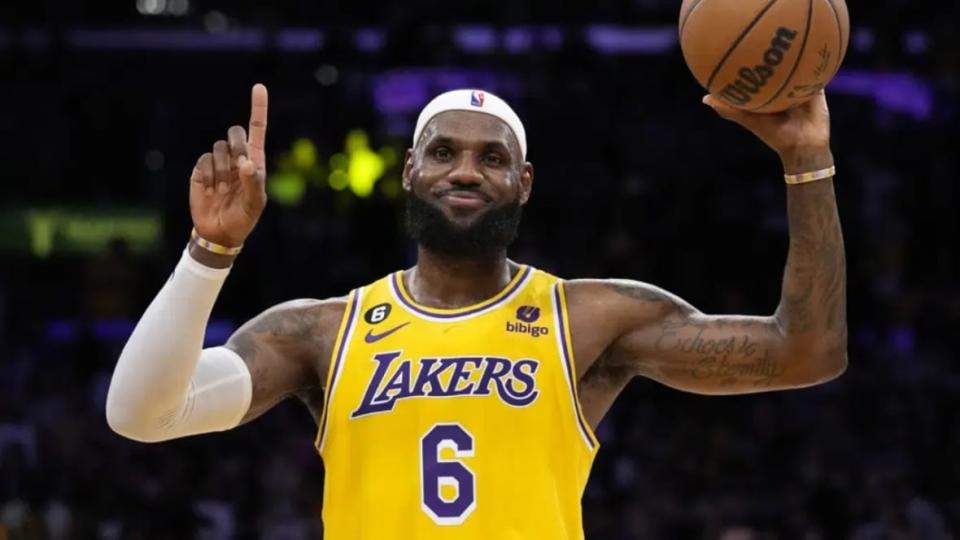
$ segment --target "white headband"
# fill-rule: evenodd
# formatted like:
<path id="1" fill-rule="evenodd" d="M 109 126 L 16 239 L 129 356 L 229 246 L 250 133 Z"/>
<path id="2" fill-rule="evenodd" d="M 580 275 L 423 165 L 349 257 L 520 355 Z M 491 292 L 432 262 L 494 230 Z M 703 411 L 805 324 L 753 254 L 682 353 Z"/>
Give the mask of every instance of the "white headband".
<path id="1" fill-rule="evenodd" d="M 526 159 L 527 147 L 524 127 L 519 117 L 505 101 L 493 94 L 479 90 L 462 89 L 446 92 L 436 97 L 426 105 L 419 115 L 413 138 L 413 143 L 415 147 L 424 128 L 433 117 L 443 112 L 454 110 L 472 111 L 488 114 L 498 118 L 509 126 L 517 138 L 523 158 Z"/>

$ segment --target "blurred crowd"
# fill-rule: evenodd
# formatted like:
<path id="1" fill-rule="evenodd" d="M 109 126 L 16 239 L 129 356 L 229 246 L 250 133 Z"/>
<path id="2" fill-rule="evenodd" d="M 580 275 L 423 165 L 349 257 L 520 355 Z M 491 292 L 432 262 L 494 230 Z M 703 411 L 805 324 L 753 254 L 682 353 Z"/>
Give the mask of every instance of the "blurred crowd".
<path id="1" fill-rule="evenodd" d="M 236 431 L 155 445 L 134 444 L 110 432 L 103 416 L 106 388 L 128 324 L 137 319 L 175 264 L 189 231 L 186 186 L 192 162 L 234 123 L 244 123 L 250 83 L 263 80 L 272 90 L 268 151 L 274 169 L 295 138 L 309 138 L 326 157 L 338 151 L 348 130 L 362 126 L 375 144 L 405 149 L 409 116 L 387 121 L 375 110 L 371 88 L 378 74 L 405 66 L 340 50 L 286 59 L 275 52 L 245 54 L 81 54 L 55 52 L 2 58 L 16 76 L 0 85 L 18 104 L 0 130 L 5 151 L 3 197 L 7 205 L 127 205 L 153 208 L 164 218 L 164 239 L 159 253 L 136 254 L 119 238 L 94 255 L 39 258 L 7 252 L 0 262 L 0 538 L 300 539 L 321 537 L 323 466 L 312 445 L 316 427 L 306 409 L 292 401 Z M 588 540 L 694 539 L 949 539 L 960 531 L 960 345 L 960 273 L 957 135 L 960 71 L 957 45 L 944 42 L 904 66 L 903 52 L 881 32 L 894 23 L 893 13 L 940 36 L 960 18 L 925 16 L 921 4 L 895 1 L 875 8 L 851 6 L 852 16 L 875 22 L 880 40 L 872 55 L 852 53 L 851 68 L 881 72 L 905 68 L 929 85 L 934 113 L 924 120 L 882 106 L 868 96 L 830 94 L 838 196 L 847 247 L 849 314 L 849 371 L 823 387 L 785 393 L 724 398 L 689 395 L 640 379 L 627 388 L 598 430 L 602 445 L 583 503 Z M 770 314 L 776 306 L 787 244 L 784 191 L 775 154 L 698 103 L 700 93 L 675 50 L 664 56 L 606 57 L 573 45 L 548 55 L 480 58 L 438 51 L 417 66 L 484 68 L 526 123 L 537 180 L 512 257 L 566 277 L 622 277 L 652 282 L 680 295 L 707 313 Z M 287 298 L 336 296 L 414 261 L 401 227 L 402 200 L 379 191 L 366 200 L 316 186 L 296 205 L 271 204 L 222 292 L 213 318 L 233 326 Z M 636 23 L 674 3 L 637 0 L 585 8 L 598 21 L 625 13 Z M 337 83 L 318 85 L 314 71 L 319 64 L 338 66 Z M 270 6 L 267 15 L 290 22 L 290 13 Z M 120 330 L 102 331 L 102 322 L 118 322 Z"/>

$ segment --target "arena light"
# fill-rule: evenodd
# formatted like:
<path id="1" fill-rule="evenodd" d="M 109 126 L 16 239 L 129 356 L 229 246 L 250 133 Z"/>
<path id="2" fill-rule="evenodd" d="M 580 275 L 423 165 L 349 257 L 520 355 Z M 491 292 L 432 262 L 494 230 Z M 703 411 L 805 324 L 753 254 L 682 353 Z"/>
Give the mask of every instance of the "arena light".
<path id="1" fill-rule="evenodd" d="M 137 10 L 140 14 L 150 16 L 168 15 L 175 16 L 184 16 L 189 10 L 189 0 L 137 0 Z"/>
<path id="2" fill-rule="evenodd" d="M 315 144 L 309 138 L 298 138 L 293 143 L 291 151 L 291 156 L 294 166 L 301 169 L 308 169 L 317 166 L 317 152 Z"/>
<path id="3" fill-rule="evenodd" d="M 267 190 L 270 200 L 284 206 L 299 206 L 302 202 L 311 179 L 318 180 L 322 175 L 318 161 L 318 151 L 313 141 L 307 138 L 299 138 L 294 140 L 289 150 L 279 155 L 276 161 L 277 165 L 267 178 Z"/>
<path id="4" fill-rule="evenodd" d="M 372 195 L 376 187 L 385 177 L 390 169 L 397 165 L 399 153 L 395 148 L 387 146 L 375 151 L 370 146 L 369 136 L 363 129 L 350 130 L 345 139 L 344 151 L 333 154 L 328 160 L 329 172 L 326 177 L 328 186 L 335 191 L 349 190 L 356 197 L 367 198 Z M 391 185 L 380 191 L 389 198 L 394 198 L 397 194 Z"/>
<path id="5" fill-rule="evenodd" d="M 598 52 L 606 54 L 662 54 L 676 47 L 678 43 L 676 28 L 672 26 L 648 28 L 611 25 L 591 25 L 586 28 L 586 40 Z"/>
<path id="6" fill-rule="evenodd" d="M 518 87 L 518 79 L 516 75 L 480 69 L 426 68 L 401 68 L 376 74 L 371 84 L 374 105 L 383 115 L 415 114 L 434 96 L 442 92 L 457 88 L 482 88 L 508 98 L 512 95 L 511 89 Z M 413 125 L 407 129 L 412 132 Z"/>
<path id="7" fill-rule="evenodd" d="M 908 114 L 917 120 L 928 120 L 933 116 L 934 100 L 934 89 L 929 81 L 908 72 L 883 72 L 863 70 L 841 70 L 828 87 L 827 93 L 853 95 L 872 98 L 877 106 L 888 111 Z"/>
<path id="8" fill-rule="evenodd" d="M 455 41 L 461 50 L 471 53 L 487 53 L 492 51 L 496 48 L 498 39 L 496 30 L 490 26 L 470 25 L 456 27 L 454 34 Z"/>
<path id="9" fill-rule="evenodd" d="M 206 14 L 203 19 L 204 26 L 209 33 L 221 33 L 227 31 L 229 26 L 229 19 L 221 11 L 213 10 Z"/>
<path id="10" fill-rule="evenodd" d="M 331 86 L 337 83 L 339 77 L 339 73 L 336 67 L 332 65 L 326 64 L 318 67 L 314 73 L 314 77 L 317 82 L 323 86 Z"/>
<path id="11" fill-rule="evenodd" d="M 858 52 L 863 53 L 868 52 L 873 49 L 876 41 L 875 33 L 872 29 L 860 27 L 852 30 L 851 43 L 852 48 Z"/>
<path id="12" fill-rule="evenodd" d="M 348 173 L 351 191 L 360 198 L 367 198 L 372 194 L 375 183 L 383 174 L 385 167 L 383 159 L 378 155 L 369 149 L 363 149 L 351 155 L 350 169 Z"/>
<path id="13" fill-rule="evenodd" d="M 350 180 L 347 172 L 340 170 L 334 170 L 329 176 L 328 181 L 331 188 L 337 191 L 343 191 L 349 186 Z"/>
<path id="14" fill-rule="evenodd" d="M 530 51 L 534 45 L 533 33 L 528 29 L 520 27 L 515 27 L 505 30 L 502 36 L 503 45 L 506 50 L 511 53 L 522 53 Z"/>
<path id="15" fill-rule="evenodd" d="M 354 34 L 354 45 L 357 50 L 370 53 L 378 52 L 384 47 L 386 40 L 385 30 L 376 28 L 360 28 Z"/>
<path id="16" fill-rule="evenodd" d="M 905 33 L 902 37 L 903 46 L 906 51 L 912 55 L 922 55 L 928 53 L 930 46 L 930 40 L 928 34 L 920 31 L 910 31 Z"/>
<path id="17" fill-rule="evenodd" d="M 166 0 L 137 0 L 137 8 L 138 12 L 144 15 L 159 15 L 163 13 L 166 8 Z"/>
<path id="18" fill-rule="evenodd" d="M 53 251 L 53 244 L 56 226 L 55 226 L 56 218 L 52 212 L 42 211 L 30 212 L 27 217 L 30 241 L 30 249 L 33 255 L 37 257 L 44 258 L 48 257 Z"/>
<path id="19" fill-rule="evenodd" d="M 317 29 L 301 28 L 282 29 L 275 35 L 275 43 L 277 48 L 283 51 L 290 52 L 316 52 L 323 48 L 325 40 L 325 36 L 323 32 Z"/>
<path id="20" fill-rule="evenodd" d="M 265 44 L 265 36 L 262 30 L 237 30 L 213 33 L 197 30 L 137 28 L 122 30 L 77 29 L 66 33 L 66 41 L 69 46 L 76 49 L 103 50 L 134 50 L 187 51 L 203 50 L 208 51 L 245 51 L 262 49 Z"/>
<path id="21" fill-rule="evenodd" d="M 169 0 L 167 6 L 167 13 L 174 16 L 183 16 L 187 14 L 189 10 L 190 5 L 188 0 Z"/>
<path id="22" fill-rule="evenodd" d="M 306 181 L 303 175 L 293 172 L 278 172 L 270 175 L 267 185 L 267 189 L 270 200 L 278 204 L 288 206 L 297 206 L 301 204 L 306 191 Z"/>

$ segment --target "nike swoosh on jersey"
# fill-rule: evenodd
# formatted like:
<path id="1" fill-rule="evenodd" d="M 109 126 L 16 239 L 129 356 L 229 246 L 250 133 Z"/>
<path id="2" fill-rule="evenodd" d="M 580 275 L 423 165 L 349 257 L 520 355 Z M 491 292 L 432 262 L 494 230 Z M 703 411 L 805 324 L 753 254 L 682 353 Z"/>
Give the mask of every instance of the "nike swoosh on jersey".
<path id="1" fill-rule="evenodd" d="M 372 329 L 368 330 L 368 331 L 364 338 L 366 343 L 374 343 L 384 338 L 385 338 L 409 324 L 409 321 L 388 330 L 379 334 L 374 334 Z"/>

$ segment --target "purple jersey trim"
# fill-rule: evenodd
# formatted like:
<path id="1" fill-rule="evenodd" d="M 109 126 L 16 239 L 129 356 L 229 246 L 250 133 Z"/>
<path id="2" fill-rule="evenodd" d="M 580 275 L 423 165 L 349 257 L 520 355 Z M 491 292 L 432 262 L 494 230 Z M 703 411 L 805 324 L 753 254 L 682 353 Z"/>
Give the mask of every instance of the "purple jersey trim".
<path id="1" fill-rule="evenodd" d="M 492 299 L 462 311 L 449 312 L 429 310 L 415 304 L 406 298 L 406 293 L 400 280 L 402 272 L 395 273 L 390 281 L 394 294 L 406 308 L 420 315 L 440 319 L 453 319 L 472 315 L 482 311 L 490 309 L 505 301 L 524 284 L 532 271 L 532 267 L 526 266 L 511 286 L 497 295 Z"/>
<path id="2" fill-rule="evenodd" d="M 318 451 L 322 451 L 323 445 L 326 438 L 326 428 L 335 387 L 337 379 L 340 369 L 340 365 L 352 335 L 352 331 L 355 324 L 355 318 L 359 303 L 361 302 L 361 289 L 357 289 L 354 295 L 351 303 L 350 310 L 342 337 L 338 345 L 336 358 L 332 367 L 328 388 L 325 389 L 326 397 L 322 420 L 319 433 L 319 438 L 317 446 Z"/>
<path id="3" fill-rule="evenodd" d="M 561 345 L 561 351 L 564 363 L 564 367 L 568 375 L 567 379 L 570 386 L 570 395 L 574 405 L 574 412 L 579 426 L 591 450 L 595 450 L 594 438 L 583 419 L 578 398 L 575 387 L 575 382 L 571 359 L 567 344 L 567 329 L 564 317 L 564 305 L 561 301 L 560 292 L 559 288 L 562 284 L 558 283 L 554 287 L 554 296 L 556 308 L 556 314 L 558 326 L 559 338 Z"/>

